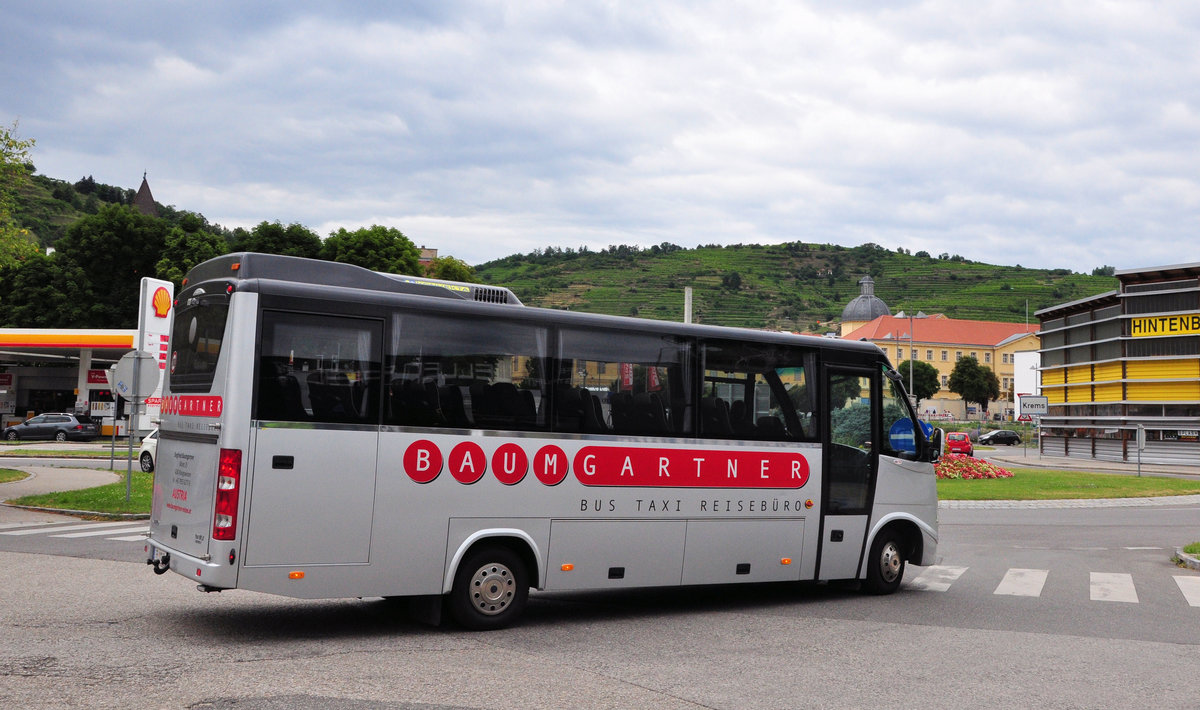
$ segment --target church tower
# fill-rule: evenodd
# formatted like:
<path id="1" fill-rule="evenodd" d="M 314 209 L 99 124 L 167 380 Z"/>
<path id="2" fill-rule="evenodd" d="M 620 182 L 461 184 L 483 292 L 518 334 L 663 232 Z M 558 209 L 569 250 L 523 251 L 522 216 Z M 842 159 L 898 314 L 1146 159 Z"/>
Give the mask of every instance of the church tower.
<path id="1" fill-rule="evenodd" d="M 133 206 L 142 213 L 151 216 L 157 216 L 157 209 L 146 178 L 145 171 L 143 177 L 140 187 L 133 200 Z"/>

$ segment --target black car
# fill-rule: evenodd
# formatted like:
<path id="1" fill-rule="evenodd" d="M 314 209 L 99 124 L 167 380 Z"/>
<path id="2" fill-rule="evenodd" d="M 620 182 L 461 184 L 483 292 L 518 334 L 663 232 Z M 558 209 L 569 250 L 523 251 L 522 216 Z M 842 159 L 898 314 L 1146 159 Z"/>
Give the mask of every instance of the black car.
<path id="1" fill-rule="evenodd" d="M 74 440 L 91 441 L 100 435 L 100 425 L 86 415 L 66 413 L 45 413 L 33 417 L 21 423 L 4 428 L 3 437 L 9 441 L 44 439 L 62 441 Z"/>
<path id="2" fill-rule="evenodd" d="M 1017 433 L 1011 430 L 1000 429 L 988 432 L 980 436 L 978 440 L 979 444 L 996 445 L 1002 444 L 1009 445 L 1021 444 L 1021 438 Z"/>

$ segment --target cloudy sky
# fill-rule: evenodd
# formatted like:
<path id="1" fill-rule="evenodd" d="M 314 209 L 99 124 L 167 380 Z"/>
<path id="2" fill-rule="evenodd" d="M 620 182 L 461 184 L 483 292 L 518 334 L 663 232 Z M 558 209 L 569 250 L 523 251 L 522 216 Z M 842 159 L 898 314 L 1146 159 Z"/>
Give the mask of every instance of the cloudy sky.
<path id="1" fill-rule="evenodd" d="M 1200 262 L 1200 3 L 1181 2 L 932 0 L 928 2 L 594 2 L 590 1 L 306 3 L 1 1 L 0 122 L 37 141 L 33 159 L 41 174 L 73 181 L 84 176 L 134 189 L 146 170 L 157 201 L 200 212 L 228 228 L 266 221 L 299 222 L 320 233 L 378 223 L 398 227 L 415 242 L 475 263 L 547 246 L 816 242 L 957 254 L 984 262 L 1077 270 Z"/>

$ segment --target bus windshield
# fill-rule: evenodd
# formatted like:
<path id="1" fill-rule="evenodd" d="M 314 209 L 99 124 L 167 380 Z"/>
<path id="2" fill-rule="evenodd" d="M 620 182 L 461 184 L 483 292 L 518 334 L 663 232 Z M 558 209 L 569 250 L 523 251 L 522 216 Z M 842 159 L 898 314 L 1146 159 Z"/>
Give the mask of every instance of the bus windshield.
<path id="1" fill-rule="evenodd" d="M 209 392 L 213 384 L 217 364 L 221 349 L 228 312 L 228 305 L 222 302 L 197 305 L 178 309 L 173 324 L 172 348 L 170 366 L 171 389 L 175 392 Z"/>

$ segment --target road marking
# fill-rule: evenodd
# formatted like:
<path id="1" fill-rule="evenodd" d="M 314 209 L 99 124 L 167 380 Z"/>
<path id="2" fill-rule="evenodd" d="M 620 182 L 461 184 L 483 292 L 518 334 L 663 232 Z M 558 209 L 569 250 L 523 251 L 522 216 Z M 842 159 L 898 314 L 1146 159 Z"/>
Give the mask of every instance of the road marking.
<path id="1" fill-rule="evenodd" d="M 141 534 L 129 536 L 106 538 L 108 540 L 128 542 L 138 542 L 145 541 L 148 536 L 148 531 L 143 531 Z"/>
<path id="2" fill-rule="evenodd" d="M 1138 598 L 1131 574 L 1117 573 L 1099 573 L 1093 572 L 1089 574 L 1091 579 L 1090 592 L 1090 600 L 1095 601 L 1106 601 L 1138 603 Z"/>
<path id="3" fill-rule="evenodd" d="M 0 530 L 23 527 L 27 527 L 36 525 L 43 526 L 47 524 L 39 521 L 25 521 L 27 522 L 5 523 L 0 525 Z"/>
<path id="4" fill-rule="evenodd" d="M 128 527 L 131 524 L 127 521 L 121 522 L 108 522 L 61 526 L 58 524 L 52 524 L 34 529 L 26 529 L 0 532 L 0 535 L 19 536 L 25 535 L 55 533 L 104 528 Z"/>
<path id="5" fill-rule="evenodd" d="M 957 580 L 963 573 L 967 571 L 968 567 L 960 567 L 935 565 L 929 567 L 921 574 L 907 585 L 908 588 L 919 591 L 929 591 L 944 592 L 948 590 L 953 582 Z"/>
<path id="6" fill-rule="evenodd" d="M 125 528 L 117 529 L 108 528 L 101 530 L 93 530 L 63 534 L 53 534 L 49 537 L 62 538 L 71 538 L 94 537 L 107 535 L 122 534 L 137 532 L 146 532 L 148 528 L 144 525 L 129 527 L 128 524 Z"/>
<path id="7" fill-rule="evenodd" d="M 1200 577 L 1190 576 L 1175 576 L 1174 578 L 1189 605 L 1193 607 L 1200 607 Z"/>
<path id="8" fill-rule="evenodd" d="M 1131 551 L 1156 551 L 1165 549 L 1165 548 L 1153 546 L 1137 546 L 1133 547 L 1125 547 L 1121 549 Z"/>
<path id="9" fill-rule="evenodd" d="M 1004 578 L 993 593 L 997 595 L 1005 595 L 1035 597 L 1040 596 L 1050 570 L 1012 568 L 1008 570 Z"/>

